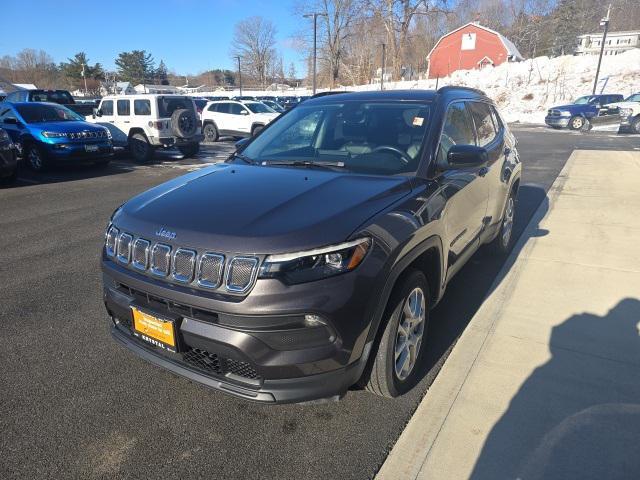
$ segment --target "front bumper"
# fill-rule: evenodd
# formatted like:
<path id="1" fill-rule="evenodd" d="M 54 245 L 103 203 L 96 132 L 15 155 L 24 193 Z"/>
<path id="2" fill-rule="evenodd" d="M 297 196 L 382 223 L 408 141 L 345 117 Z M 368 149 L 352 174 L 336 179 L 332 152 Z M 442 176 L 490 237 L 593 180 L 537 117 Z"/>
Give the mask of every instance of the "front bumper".
<path id="1" fill-rule="evenodd" d="M 561 117 L 553 116 L 555 117 L 547 116 L 545 118 L 545 122 L 548 126 L 565 128 L 566 127 L 567 127 L 569 123 L 570 117 Z"/>
<path id="2" fill-rule="evenodd" d="M 365 311 L 372 290 L 368 287 L 353 284 L 362 282 L 362 275 L 343 275 L 321 281 L 321 285 L 300 285 L 296 288 L 272 285 L 276 280 L 260 281 L 247 298 L 221 299 L 219 294 L 208 294 L 139 275 L 113 262 L 103 261 L 104 302 L 112 321 L 112 334 L 118 341 L 143 358 L 180 375 L 214 388 L 249 400 L 272 403 L 304 402 L 343 395 L 361 376 L 371 344 L 367 337 L 369 325 Z M 178 348 L 176 353 L 153 346 L 132 334 L 132 305 L 175 322 Z M 324 326 L 302 328 L 285 326 L 289 320 L 299 318 L 304 312 L 317 314 L 326 321 Z"/>
<path id="3" fill-rule="evenodd" d="M 90 143 L 73 143 L 52 143 L 54 144 L 45 143 L 41 144 L 45 147 L 47 157 L 51 160 L 63 162 L 85 161 L 89 162 L 106 158 L 113 156 L 114 152 L 113 146 L 110 142 Z"/>

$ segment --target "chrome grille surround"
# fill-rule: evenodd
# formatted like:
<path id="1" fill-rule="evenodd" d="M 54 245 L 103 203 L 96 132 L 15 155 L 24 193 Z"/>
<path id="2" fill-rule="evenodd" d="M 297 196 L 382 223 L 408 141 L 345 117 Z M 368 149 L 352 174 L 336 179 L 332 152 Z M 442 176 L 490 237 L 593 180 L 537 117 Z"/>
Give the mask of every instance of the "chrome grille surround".
<path id="1" fill-rule="evenodd" d="M 198 269 L 197 284 L 202 287 L 212 289 L 218 288 L 221 284 L 223 279 L 225 258 L 224 255 L 206 252 L 201 256 Z"/>
<path id="2" fill-rule="evenodd" d="M 157 243 L 154 246 L 151 253 L 151 265 L 150 270 L 152 274 L 161 277 L 166 277 L 169 273 L 171 258 L 171 248 L 169 245 Z"/>
<path id="3" fill-rule="evenodd" d="M 179 248 L 175 251 L 172 266 L 172 277 L 177 281 L 183 283 L 189 283 L 193 280 L 197 253 L 192 250 L 181 248 Z"/>
<path id="4" fill-rule="evenodd" d="M 138 270 L 142 271 L 146 271 L 149 266 L 150 243 L 147 239 L 139 238 L 135 240 L 133 245 L 132 260 L 132 266 Z"/>
<path id="5" fill-rule="evenodd" d="M 131 254 L 131 247 L 133 239 L 132 235 L 123 232 L 118 236 L 117 251 L 117 257 L 118 261 L 124 264 L 128 264 L 130 262 Z"/>
<path id="6" fill-rule="evenodd" d="M 116 255 L 118 235 L 120 230 L 112 225 L 108 229 L 106 234 L 105 243 L 105 251 L 108 257 L 113 257 Z"/>
<path id="7" fill-rule="evenodd" d="M 254 257 L 235 256 L 229 263 L 226 278 L 226 286 L 227 290 L 237 293 L 244 293 L 251 287 L 257 273 L 258 259 Z"/>

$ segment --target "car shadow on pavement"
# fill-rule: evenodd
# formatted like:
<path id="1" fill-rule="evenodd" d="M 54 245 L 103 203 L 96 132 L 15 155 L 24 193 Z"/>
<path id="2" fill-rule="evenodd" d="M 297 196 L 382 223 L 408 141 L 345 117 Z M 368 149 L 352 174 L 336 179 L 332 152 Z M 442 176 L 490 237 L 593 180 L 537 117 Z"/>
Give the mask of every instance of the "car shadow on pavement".
<path id="1" fill-rule="evenodd" d="M 25 166 L 23 161 L 19 161 L 18 177 L 15 183 L 4 186 L 8 189 L 42 184 L 55 183 L 82 180 L 107 176 L 117 175 L 130 172 L 134 169 L 133 167 L 116 163 L 111 163 L 105 166 L 100 166 L 91 164 L 73 165 L 58 165 L 52 166 L 45 171 L 40 173 L 31 171 Z"/>
<path id="2" fill-rule="evenodd" d="M 514 238 L 514 247 L 511 254 L 506 258 L 494 255 L 486 248 L 481 248 L 451 281 L 440 303 L 432 310 L 426 340 L 425 357 L 421 367 L 420 376 L 428 385 L 432 383 L 454 345 L 482 304 L 485 299 L 500 283 L 515 261 L 519 253 L 530 238 L 547 235 L 547 231 L 529 223 L 535 215 L 538 220 L 544 218 L 550 205 L 544 188 L 533 185 L 522 185 L 519 190 L 513 234 Z"/>
<path id="3" fill-rule="evenodd" d="M 508 409 L 490 431 L 470 478 L 479 480 L 492 479 L 552 480 L 557 479 L 637 479 L 640 475 L 639 439 L 640 435 L 640 386 L 638 371 L 640 367 L 640 339 L 638 327 L 640 320 L 640 300 L 633 298 L 623 298 L 604 316 L 588 313 L 575 314 L 552 329 L 549 345 L 551 358 L 532 372 L 511 400 Z"/>

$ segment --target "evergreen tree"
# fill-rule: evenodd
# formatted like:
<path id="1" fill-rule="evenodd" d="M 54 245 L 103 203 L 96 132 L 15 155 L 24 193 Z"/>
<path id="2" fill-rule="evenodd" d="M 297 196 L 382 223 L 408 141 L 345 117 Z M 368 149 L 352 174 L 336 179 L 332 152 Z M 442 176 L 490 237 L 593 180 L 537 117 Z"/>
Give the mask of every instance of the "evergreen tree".
<path id="1" fill-rule="evenodd" d="M 169 85 L 168 75 L 168 71 L 166 66 L 162 59 L 161 60 L 155 72 L 155 75 L 157 83 L 161 85 Z"/>
<path id="2" fill-rule="evenodd" d="M 104 71 L 100 63 L 96 63 L 90 66 L 89 60 L 85 52 L 79 52 L 72 58 L 67 58 L 68 61 L 60 63 L 59 69 L 71 85 L 76 88 L 82 88 L 84 84 L 84 77 L 88 80 L 100 80 L 104 79 Z"/>
<path id="3" fill-rule="evenodd" d="M 153 80 L 156 72 L 154 67 L 155 63 L 152 55 L 144 50 L 133 50 L 130 52 L 120 52 L 115 62 L 118 72 L 119 79 L 130 82 L 134 85 L 144 83 L 148 83 Z"/>

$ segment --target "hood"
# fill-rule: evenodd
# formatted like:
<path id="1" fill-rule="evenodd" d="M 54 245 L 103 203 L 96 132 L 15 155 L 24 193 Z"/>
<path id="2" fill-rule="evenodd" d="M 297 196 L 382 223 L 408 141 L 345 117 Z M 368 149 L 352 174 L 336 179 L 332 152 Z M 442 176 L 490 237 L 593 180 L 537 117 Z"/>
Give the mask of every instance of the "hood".
<path id="1" fill-rule="evenodd" d="M 275 112 L 273 113 L 260 113 L 254 114 L 257 118 L 262 119 L 265 121 L 270 121 L 274 119 L 279 116 L 279 113 Z"/>
<path id="2" fill-rule="evenodd" d="M 251 166 L 224 164 L 185 175 L 147 191 L 126 203 L 113 219 L 117 227 L 154 241 L 167 240 L 155 234 L 163 229 L 176 234 L 169 243 L 179 246 L 233 253 L 262 254 L 290 252 L 343 242 L 365 221 L 410 192 L 410 179 L 403 177 L 382 177 L 298 168 Z"/>
<path id="3" fill-rule="evenodd" d="M 579 111 L 584 110 L 590 107 L 592 105 L 584 104 L 579 105 L 575 104 L 568 104 L 566 105 L 554 106 L 549 109 L 550 110 L 564 110 L 572 112 L 575 111 Z"/>
<path id="4" fill-rule="evenodd" d="M 75 133 L 86 131 L 93 132 L 104 131 L 104 127 L 86 122 L 82 121 L 64 121 L 56 122 L 52 122 L 32 123 L 31 126 L 43 131 Z"/>

